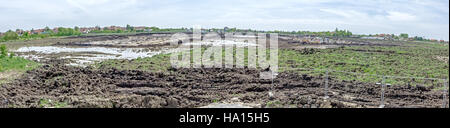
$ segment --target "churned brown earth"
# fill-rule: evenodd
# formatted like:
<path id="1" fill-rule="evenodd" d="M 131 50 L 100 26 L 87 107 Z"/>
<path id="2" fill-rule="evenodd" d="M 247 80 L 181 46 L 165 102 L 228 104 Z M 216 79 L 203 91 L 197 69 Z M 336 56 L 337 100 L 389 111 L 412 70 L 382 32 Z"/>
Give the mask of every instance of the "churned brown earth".
<path id="1" fill-rule="evenodd" d="M 0 107 L 73 107 L 142 108 L 156 108 L 177 107 L 184 108 L 201 107 L 213 103 L 222 103 L 220 102 L 251 104 L 255 107 L 285 107 L 308 108 L 352 108 L 377 107 L 380 103 L 381 88 L 376 85 L 352 81 L 343 81 L 330 79 L 329 84 L 331 88 L 328 94 L 331 98 L 325 99 L 324 78 L 289 72 L 281 72 L 274 81 L 259 78 L 260 71 L 248 69 L 205 69 L 201 68 L 177 69 L 171 69 L 167 72 L 150 72 L 134 70 L 100 69 L 95 69 L 91 67 L 82 67 L 66 66 L 62 61 L 54 61 L 35 70 L 29 71 L 12 82 L 0 86 Z M 442 91 L 435 91 L 430 87 L 425 88 L 408 86 L 391 86 L 386 89 L 386 107 L 442 107 Z"/>
<path id="2" fill-rule="evenodd" d="M 245 106 L 262 108 L 271 107 L 318 108 L 374 108 L 380 106 L 381 92 L 381 87 L 372 83 L 366 83 L 355 81 L 344 81 L 332 78 L 328 81 L 330 89 L 326 94 L 325 85 L 326 78 L 319 76 L 313 76 L 291 72 L 281 72 L 273 81 L 273 85 L 271 79 L 259 79 L 261 70 L 251 69 L 208 69 L 202 68 L 170 69 L 165 72 L 155 72 L 140 70 L 67 66 L 72 60 L 62 59 L 61 55 L 82 56 L 91 55 L 100 53 L 58 53 L 45 55 L 46 60 L 42 61 L 43 66 L 27 72 L 6 83 L 0 83 L 0 107 L 18 107 L 22 108 L 35 107 L 85 107 L 116 108 L 164 108 L 169 107 L 186 108 L 203 107 L 213 104 L 241 104 Z M 168 34 L 138 34 L 133 36 L 125 35 L 91 36 L 81 37 L 69 37 L 61 39 L 50 39 L 33 41 L 38 46 L 42 45 L 88 47 L 92 46 L 113 47 L 147 47 L 153 49 L 160 49 L 168 46 Z M 443 102 L 443 91 L 431 86 L 405 86 L 393 85 L 386 88 L 385 101 L 386 107 L 442 107 Z M 341 40 L 318 43 L 298 37 L 280 36 L 279 43 L 279 49 L 288 49 L 300 51 L 300 54 L 313 54 L 319 49 L 336 48 L 344 46 L 355 45 L 387 46 L 402 45 L 402 43 L 392 44 L 387 41 L 380 41 L 370 42 L 363 40 Z M 392 51 L 363 50 L 357 52 L 365 52 L 385 54 L 392 54 Z M 18 42 L 8 46 L 21 45 L 28 44 L 28 42 Z M 31 52 L 23 54 L 40 54 Z M 446 60 L 439 57 L 435 59 Z M 0 75 L 0 80 L 4 78 Z M 448 99 L 448 94 L 444 96 Z M 328 94 L 329 98 L 324 97 Z"/>

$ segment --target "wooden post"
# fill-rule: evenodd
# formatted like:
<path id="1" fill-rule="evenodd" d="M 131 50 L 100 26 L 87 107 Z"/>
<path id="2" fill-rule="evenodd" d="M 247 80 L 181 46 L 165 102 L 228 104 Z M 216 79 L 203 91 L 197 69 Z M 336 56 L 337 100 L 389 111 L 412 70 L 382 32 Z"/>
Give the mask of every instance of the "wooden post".
<path id="1" fill-rule="evenodd" d="M 385 100 L 384 102 L 385 99 L 384 97 L 385 95 L 385 90 L 386 82 L 386 78 L 387 77 L 383 76 L 381 86 L 382 86 L 381 89 L 381 99 L 379 108 L 384 108 L 385 106 L 385 102 L 384 104 Z"/>
<path id="2" fill-rule="evenodd" d="M 446 108 L 447 100 L 446 96 L 448 92 L 448 80 L 446 80 L 444 84 L 444 88 L 443 99 L 443 104 L 442 108 Z"/>
<path id="3" fill-rule="evenodd" d="M 329 79 L 329 72 L 327 68 L 325 76 L 325 97 L 323 98 L 328 99 L 329 98 L 328 93 L 329 89 L 328 85 L 329 81 L 328 83 Z"/>

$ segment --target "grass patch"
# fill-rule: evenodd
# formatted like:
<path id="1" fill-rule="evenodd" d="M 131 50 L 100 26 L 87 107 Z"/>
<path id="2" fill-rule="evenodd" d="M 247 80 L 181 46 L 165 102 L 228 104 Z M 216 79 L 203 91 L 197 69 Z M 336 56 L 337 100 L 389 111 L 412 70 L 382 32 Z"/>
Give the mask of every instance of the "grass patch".
<path id="1" fill-rule="evenodd" d="M 1 84 L 5 83 L 11 79 L 13 78 L 11 77 L 17 76 L 25 72 L 26 71 L 33 69 L 39 66 L 39 64 L 33 61 L 28 60 L 21 57 L 14 56 L 14 53 L 9 53 L 9 56 L 5 45 L 1 45 L 0 48 L 0 84 Z"/>
<path id="2" fill-rule="evenodd" d="M 170 61 L 170 54 L 160 54 L 152 57 L 140 58 L 135 59 L 131 60 L 108 60 L 104 61 L 94 64 L 94 68 L 95 67 L 99 69 L 108 68 L 114 68 L 122 70 L 138 70 L 156 72 L 164 72 L 168 70 L 171 66 Z"/>
<path id="3" fill-rule="evenodd" d="M 267 102 L 265 107 L 268 108 L 278 108 L 282 107 L 281 102 L 279 101 L 271 101 Z"/>
<path id="4" fill-rule="evenodd" d="M 51 101 L 53 100 L 47 99 L 40 99 L 39 102 L 39 106 L 42 108 L 63 108 L 67 106 L 67 103 L 63 102 Z"/>
<path id="5" fill-rule="evenodd" d="M 315 49 L 315 52 L 311 54 L 303 54 L 299 51 L 289 50 L 280 50 L 280 63 L 281 70 L 289 70 L 293 68 L 304 68 L 323 69 L 316 71 L 300 71 L 304 73 L 316 75 L 321 75 L 325 74 L 325 69 L 329 69 L 337 71 L 352 72 L 373 75 L 401 76 L 410 77 L 441 78 L 448 79 L 449 68 L 447 63 L 436 59 L 436 56 L 444 56 L 448 57 L 449 53 L 448 45 L 438 44 L 427 44 L 414 43 L 403 46 L 394 46 L 390 47 L 382 46 L 361 46 L 343 47 L 335 49 Z M 382 77 L 370 76 L 364 76 L 340 72 L 331 72 L 330 76 L 343 80 L 355 80 L 365 82 L 381 82 Z M 444 81 L 438 81 L 414 79 L 387 78 L 385 82 L 397 85 L 401 85 L 413 83 L 417 84 L 428 85 L 440 83 Z"/>
<path id="6" fill-rule="evenodd" d="M 20 57 L 3 57 L 5 58 L 0 58 L 0 85 L 6 83 L 11 80 L 18 76 L 19 76 L 29 70 L 31 70 L 39 66 L 39 64 L 33 61 L 28 60 Z"/>
<path id="7" fill-rule="evenodd" d="M 108 68 L 114 68 L 122 70 L 138 70 L 156 72 L 164 72 L 168 71 L 168 69 L 172 68 L 172 65 L 170 61 L 170 58 L 172 54 L 160 54 L 152 57 L 140 58 L 135 59 L 131 60 L 115 60 L 115 59 L 103 61 L 95 64 L 93 66 L 99 69 Z M 243 48 L 238 50 L 243 50 L 244 56 L 238 56 L 244 58 L 244 66 L 248 66 L 248 49 L 247 48 Z M 191 57 L 189 61 L 179 63 L 179 65 L 183 65 L 192 66 L 194 62 L 193 58 Z M 232 53 L 234 59 L 233 64 L 234 66 L 236 63 L 236 53 L 237 49 L 233 49 Z M 222 61 L 224 62 L 225 60 L 225 50 L 222 50 Z M 201 50 L 201 54 L 204 54 L 207 49 L 207 48 L 203 47 Z M 185 51 L 188 52 L 192 57 L 193 55 L 193 50 L 189 50 L 191 51 Z M 210 56 L 211 60 L 211 61 L 215 61 L 214 56 L 214 55 Z M 203 65 L 209 64 L 213 65 L 214 62 L 210 63 L 203 62 Z M 180 58 L 181 56 L 181 52 L 177 53 L 172 53 L 174 54 L 178 54 Z M 268 49 L 266 53 L 269 53 Z M 225 65 L 225 63 L 222 63 L 222 65 Z M 256 65 L 259 66 L 258 62 Z M 178 59 L 181 60 L 181 58 Z"/>
<path id="8" fill-rule="evenodd" d="M 39 64 L 33 61 L 25 59 L 21 57 L 3 57 L 5 58 L 0 58 L 0 72 L 2 72 L 11 70 L 20 71 L 27 71 L 35 68 L 39 66 Z"/>
<path id="9" fill-rule="evenodd" d="M 315 76 L 321 76 L 325 75 L 325 69 L 333 70 L 328 73 L 330 77 L 341 80 L 367 82 L 374 83 L 378 83 L 382 81 L 382 77 L 372 75 L 400 76 L 409 77 L 416 77 L 435 78 L 448 79 L 449 70 L 448 63 L 435 58 L 438 56 L 448 57 L 449 53 L 448 45 L 444 44 L 420 43 L 412 42 L 399 46 L 349 46 L 330 49 L 318 49 L 288 50 L 280 49 L 278 55 L 280 72 L 293 70 L 295 68 L 303 68 L 320 69 L 318 70 L 310 70 L 296 71 L 302 74 L 307 74 Z M 159 71 L 164 72 L 171 68 L 170 57 L 171 54 L 162 54 L 147 58 L 140 58 L 132 60 L 110 60 L 98 63 L 95 66 L 100 68 L 105 67 L 113 67 L 119 69 L 125 69 L 151 71 Z M 388 78 L 384 81 L 393 85 L 441 85 L 445 81 L 402 78 Z M 244 60 L 245 66 L 248 66 L 248 49 L 244 48 Z M 343 72 L 350 72 L 364 74 L 368 75 L 352 74 Z M 236 48 L 233 51 L 233 57 L 236 58 Z M 222 60 L 224 57 L 224 51 L 222 51 Z M 193 64 L 192 60 L 186 64 Z M 202 53 L 207 49 L 203 48 Z M 271 51 L 266 50 L 268 54 Z"/>

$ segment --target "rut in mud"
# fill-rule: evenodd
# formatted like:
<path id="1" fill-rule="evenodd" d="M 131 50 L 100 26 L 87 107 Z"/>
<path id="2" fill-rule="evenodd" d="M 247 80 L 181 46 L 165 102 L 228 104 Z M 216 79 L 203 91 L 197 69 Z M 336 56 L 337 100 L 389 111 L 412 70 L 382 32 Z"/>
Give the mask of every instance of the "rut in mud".
<path id="1" fill-rule="evenodd" d="M 380 87 L 372 84 L 344 81 L 330 80 L 330 99 L 324 100 L 324 79 L 320 77 L 315 77 L 288 72 L 279 73 L 278 77 L 274 81 L 274 87 L 271 80 L 258 79 L 260 71 L 247 69 L 172 69 L 168 72 L 159 73 L 131 70 L 103 69 L 99 70 L 88 67 L 75 67 L 62 64 L 51 64 L 28 72 L 20 78 L 10 83 L 0 87 L 0 107 L 42 107 L 42 99 L 51 100 L 52 102 L 65 103 L 67 107 L 107 107 L 111 108 L 134 107 L 157 108 L 164 107 L 201 107 L 215 102 L 228 101 L 237 97 L 239 102 L 256 104 L 260 107 L 290 107 L 311 108 L 320 107 L 324 108 L 367 107 L 378 107 L 380 98 Z M 442 102 L 442 93 L 421 88 L 402 86 L 392 86 L 386 89 L 386 97 L 387 107 L 440 107 Z M 268 95 L 269 91 L 273 91 L 273 98 Z"/>

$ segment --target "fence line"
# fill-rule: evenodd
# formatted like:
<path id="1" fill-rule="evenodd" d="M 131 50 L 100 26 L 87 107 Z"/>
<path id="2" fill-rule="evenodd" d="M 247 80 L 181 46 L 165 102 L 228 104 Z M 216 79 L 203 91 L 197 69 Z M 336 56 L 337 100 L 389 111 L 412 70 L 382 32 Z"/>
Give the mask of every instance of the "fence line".
<path id="1" fill-rule="evenodd" d="M 327 71 L 338 72 L 351 74 L 358 75 L 370 76 L 383 77 L 391 78 L 408 79 L 415 79 L 432 80 L 442 80 L 444 81 L 449 79 L 447 78 L 448 79 L 437 78 L 433 78 L 417 77 L 412 77 L 398 76 L 382 75 L 373 74 L 361 73 L 353 72 L 341 71 L 329 69 L 322 69 L 306 68 L 289 68 L 287 69 L 302 70 L 308 70 L 323 71 Z"/>
<path id="2" fill-rule="evenodd" d="M 386 83 L 386 79 L 388 78 L 407 79 L 414 79 L 433 80 L 444 81 L 444 86 L 443 84 L 444 89 L 442 101 L 442 108 L 447 108 L 447 101 L 446 97 L 448 92 L 448 78 L 446 79 L 435 78 L 415 77 L 396 76 L 380 75 L 375 74 L 359 73 L 354 72 L 340 71 L 328 69 L 324 69 L 304 68 L 295 68 L 283 67 L 279 67 L 282 68 L 287 68 L 285 69 L 286 71 L 291 70 L 305 70 L 318 71 L 325 72 L 325 94 L 324 99 L 328 99 L 329 98 L 328 94 L 329 88 L 328 86 L 329 72 L 335 72 L 346 73 L 355 75 L 370 76 L 381 77 L 382 79 L 381 83 L 376 83 L 376 84 L 381 86 L 381 92 L 379 108 L 384 108 L 385 106 L 385 89 L 387 86 L 388 88 L 390 84 Z"/>

